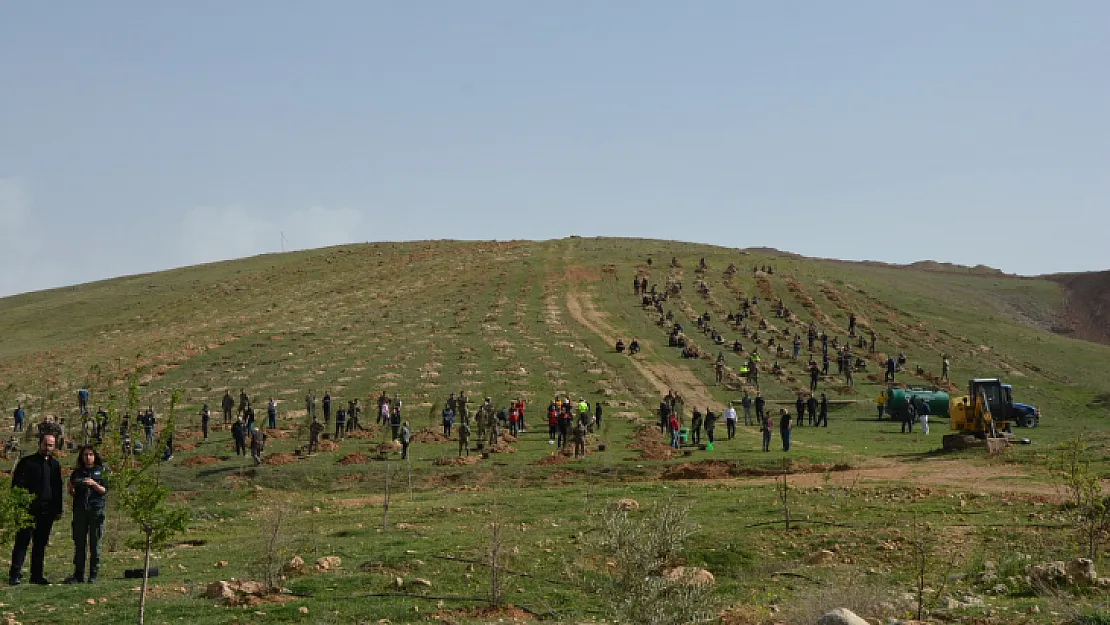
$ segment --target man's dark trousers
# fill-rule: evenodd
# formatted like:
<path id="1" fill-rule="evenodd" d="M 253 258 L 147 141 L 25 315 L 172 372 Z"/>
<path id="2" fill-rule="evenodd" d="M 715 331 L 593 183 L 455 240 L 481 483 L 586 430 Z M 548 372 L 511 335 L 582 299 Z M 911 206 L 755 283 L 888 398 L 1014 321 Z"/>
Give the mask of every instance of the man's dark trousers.
<path id="1" fill-rule="evenodd" d="M 43 578 L 44 562 L 45 551 L 55 518 L 54 514 L 36 514 L 34 518 L 34 525 L 20 530 L 15 537 L 9 579 L 19 578 L 26 556 L 28 545 L 33 543 L 31 558 L 31 580 L 37 580 Z"/>

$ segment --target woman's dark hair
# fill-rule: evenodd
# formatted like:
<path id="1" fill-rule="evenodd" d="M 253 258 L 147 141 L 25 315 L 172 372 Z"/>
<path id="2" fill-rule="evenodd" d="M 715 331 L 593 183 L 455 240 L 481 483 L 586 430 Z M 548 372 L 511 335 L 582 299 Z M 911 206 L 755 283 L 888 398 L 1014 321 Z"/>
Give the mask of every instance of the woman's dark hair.
<path id="1" fill-rule="evenodd" d="M 78 450 L 76 456 L 77 456 L 76 469 L 80 469 L 85 468 L 82 459 L 83 455 L 86 450 L 91 450 L 94 455 L 93 467 L 103 466 L 103 462 L 99 453 L 93 445 L 86 445 L 81 446 Z"/>

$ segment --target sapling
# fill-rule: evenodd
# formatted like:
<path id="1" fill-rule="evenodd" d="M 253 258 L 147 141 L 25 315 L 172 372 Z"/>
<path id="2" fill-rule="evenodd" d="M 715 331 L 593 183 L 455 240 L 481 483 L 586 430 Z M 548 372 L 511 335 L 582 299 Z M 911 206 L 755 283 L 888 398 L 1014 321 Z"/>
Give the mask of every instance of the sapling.
<path id="1" fill-rule="evenodd" d="M 174 430 L 176 407 L 182 392 L 174 390 L 170 401 L 169 416 L 156 444 L 138 456 L 131 455 L 132 463 L 120 470 L 116 478 L 116 486 L 113 491 L 122 509 L 139 528 L 143 535 L 145 543 L 143 578 L 139 603 L 139 625 L 144 623 L 151 554 L 154 547 L 160 547 L 175 534 L 185 531 L 189 521 L 188 510 L 169 506 L 167 500 L 170 491 L 161 481 L 157 473 L 163 458 L 162 452 Z"/>

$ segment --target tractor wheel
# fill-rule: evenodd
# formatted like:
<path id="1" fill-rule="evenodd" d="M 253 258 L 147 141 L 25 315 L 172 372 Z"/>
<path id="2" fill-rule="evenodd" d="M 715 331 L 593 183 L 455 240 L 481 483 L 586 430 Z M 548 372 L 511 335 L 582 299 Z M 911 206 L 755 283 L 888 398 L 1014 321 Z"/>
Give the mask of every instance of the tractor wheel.
<path id="1" fill-rule="evenodd" d="M 1034 415 L 1027 415 L 1022 415 L 1020 422 L 1021 426 L 1027 428 L 1033 428 L 1036 424 Z"/>

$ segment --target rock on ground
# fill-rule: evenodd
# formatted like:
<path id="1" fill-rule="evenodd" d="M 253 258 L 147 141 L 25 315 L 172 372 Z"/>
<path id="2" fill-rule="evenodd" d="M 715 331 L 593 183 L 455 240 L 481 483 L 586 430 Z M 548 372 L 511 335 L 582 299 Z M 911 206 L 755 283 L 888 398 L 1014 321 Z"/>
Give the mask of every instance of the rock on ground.
<path id="1" fill-rule="evenodd" d="M 299 555 L 295 555 L 285 566 L 285 570 L 288 572 L 292 572 L 299 573 L 304 572 L 306 565 L 305 561 Z"/>
<path id="2" fill-rule="evenodd" d="M 817 625 L 870 625 L 867 621 L 846 608 L 839 608 L 821 616 L 817 621 Z"/>
<path id="3" fill-rule="evenodd" d="M 666 580 L 670 582 L 675 582 L 686 580 L 689 585 L 694 586 L 711 585 L 715 583 L 715 578 L 712 573 L 703 568 L 679 566 L 664 571 L 663 575 Z"/>
<path id="4" fill-rule="evenodd" d="M 317 570 L 322 571 L 326 571 L 339 568 L 341 565 L 341 558 L 334 556 L 326 556 L 317 559 L 314 565 Z"/>

